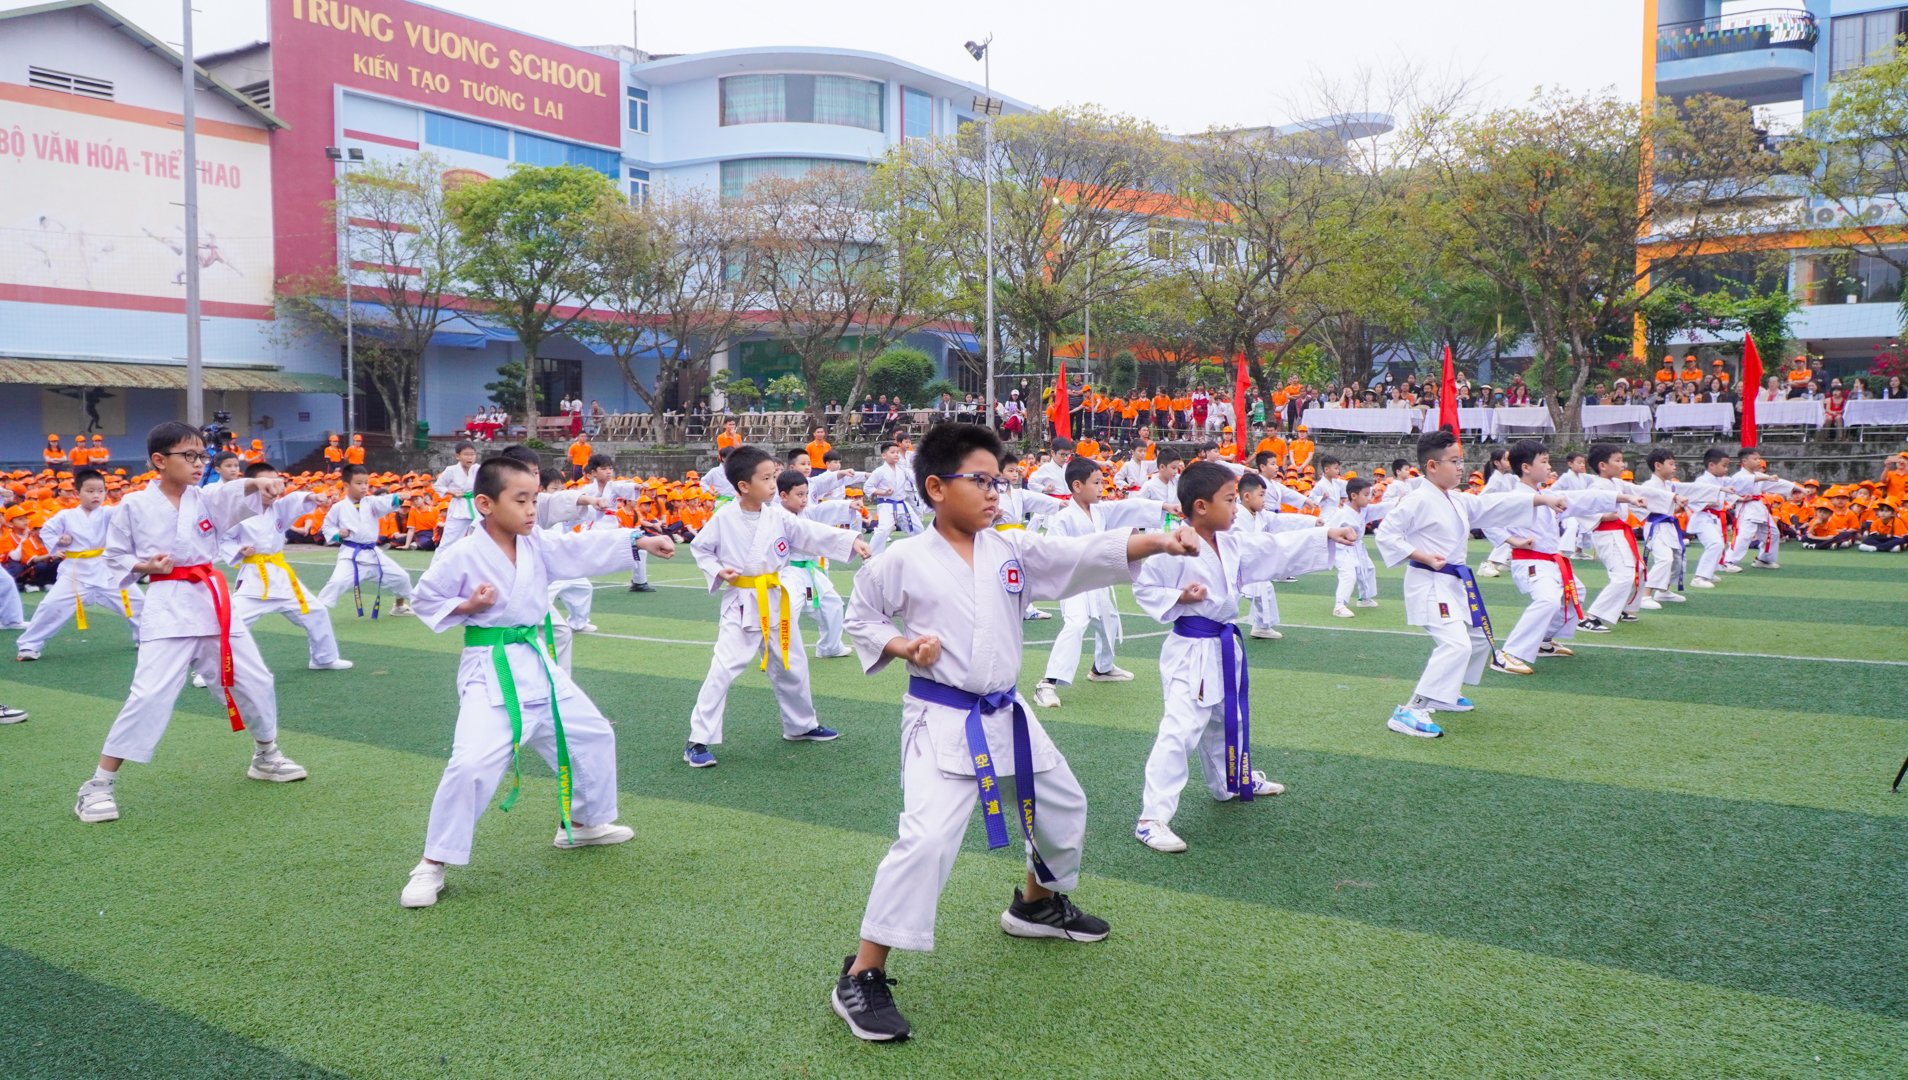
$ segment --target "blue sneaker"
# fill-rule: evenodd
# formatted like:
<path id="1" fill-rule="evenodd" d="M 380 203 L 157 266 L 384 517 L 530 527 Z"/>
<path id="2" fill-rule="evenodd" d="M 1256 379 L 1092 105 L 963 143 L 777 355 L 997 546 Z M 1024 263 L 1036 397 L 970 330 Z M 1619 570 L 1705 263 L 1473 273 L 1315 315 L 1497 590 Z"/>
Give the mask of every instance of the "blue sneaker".
<path id="1" fill-rule="evenodd" d="M 1463 712 L 1471 711 L 1475 709 L 1475 705 L 1471 700 L 1464 696 L 1460 696 L 1455 705 L 1446 707 L 1446 711 Z"/>
<path id="2" fill-rule="evenodd" d="M 1440 727 L 1431 720 L 1429 714 L 1422 710 L 1403 706 L 1397 706 L 1387 724 L 1388 729 L 1399 733 L 1418 737 L 1431 738 L 1441 737 L 1443 733 Z"/>
<path id="3" fill-rule="evenodd" d="M 837 738 L 839 733 L 824 726 L 818 726 L 807 731 L 794 735 L 784 734 L 783 738 L 787 741 L 799 741 L 822 742 L 831 741 Z"/>
<path id="4" fill-rule="evenodd" d="M 693 768 L 704 768 L 713 766 L 717 764 L 715 757 L 706 745 L 698 743 L 690 742 L 686 746 L 682 759 Z"/>

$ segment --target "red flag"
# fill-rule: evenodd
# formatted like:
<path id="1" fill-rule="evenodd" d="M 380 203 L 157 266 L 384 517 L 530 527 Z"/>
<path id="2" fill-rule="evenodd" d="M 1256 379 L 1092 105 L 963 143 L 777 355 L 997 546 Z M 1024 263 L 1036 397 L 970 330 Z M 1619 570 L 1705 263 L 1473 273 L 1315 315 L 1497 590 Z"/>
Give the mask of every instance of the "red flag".
<path id="1" fill-rule="evenodd" d="M 1247 362 L 1242 350 L 1237 356 L 1237 371 L 1233 395 L 1234 413 L 1234 434 L 1237 458 L 1242 463 L 1248 459 L 1247 396 L 1251 383 L 1248 375 Z"/>
<path id="2" fill-rule="evenodd" d="M 1453 356 L 1449 344 L 1444 349 L 1442 379 L 1439 398 L 1439 414 L 1438 427 L 1449 429 L 1454 436 L 1460 436 L 1459 417 Z"/>
<path id="3" fill-rule="evenodd" d="M 1059 366 L 1058 378 L 1056 383 L 1053 402 L 1055 410 L 1053 420 L 1053 433 L 1056 437 L 1071 438 L 1071 428 L 1065 367 L 1063 360 Z"/>
<path id="4" fill-rule="evenodd" d="M 1743 365 L 1738 386 L 1742 406 L 1741 421 L 1741 447 L 1747 449 L 1757 445 L 1756 400 L 1763 378 L 1761 361 L 1752 334 L 1745 332 Z"/>

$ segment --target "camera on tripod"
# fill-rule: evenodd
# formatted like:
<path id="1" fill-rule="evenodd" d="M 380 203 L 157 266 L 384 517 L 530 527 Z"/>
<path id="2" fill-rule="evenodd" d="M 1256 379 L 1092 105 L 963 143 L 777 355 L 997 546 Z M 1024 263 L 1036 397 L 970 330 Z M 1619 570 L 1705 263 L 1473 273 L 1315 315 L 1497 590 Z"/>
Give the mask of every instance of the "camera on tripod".
<path id="1" fill-rule="evenodd" d="M 202 426 L 201 433 L 205 446 L 214 448 L 225 445 L 233 436 L 231 428 L 232 415 L 228 410 L 214 410 L 211 423 Z"/>

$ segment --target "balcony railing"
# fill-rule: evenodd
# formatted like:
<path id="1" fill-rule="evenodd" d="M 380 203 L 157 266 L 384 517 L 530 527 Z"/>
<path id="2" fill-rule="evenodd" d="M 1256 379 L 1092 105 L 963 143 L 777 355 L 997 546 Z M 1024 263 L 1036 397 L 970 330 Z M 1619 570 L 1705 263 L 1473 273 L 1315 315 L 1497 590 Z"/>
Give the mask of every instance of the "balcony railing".
<path id="1" fill-rule="evenodd" d="M 1657 59 L 1662 62 L 1777 48 L 1811 50 L 1819 36 L 1815 18 L 1805 9 L 1771 9 L 1741 12 L 1697 21 L 1661 25 L 1658 32 Z"/>

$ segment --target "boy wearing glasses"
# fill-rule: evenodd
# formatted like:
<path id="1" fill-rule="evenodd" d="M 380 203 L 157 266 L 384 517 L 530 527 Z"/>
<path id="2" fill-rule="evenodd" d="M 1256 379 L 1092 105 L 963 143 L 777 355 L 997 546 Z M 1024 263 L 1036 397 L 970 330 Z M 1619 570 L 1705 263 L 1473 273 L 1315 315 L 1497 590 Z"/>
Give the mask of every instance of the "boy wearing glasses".
<path id="1" fill-rule="evenodd" d="M 1463 685 L 1479 683 L 1491 653 L 1488 618 L 1472 572 L 1466 564 L 1467 545 L 1471 530 L 1506 528 L 1527 521 L 1533 505 L 1565 510 L 1565 497 L 1552 493 L 1537 493 L 1527 487 L 1488 495 L 1473 495 L 1456 490 L 1465 472 L 1464 452 L 1452 430 L 1438 429 L 1421 436 L 1417 450 L 1423 483 L 1387 514 L 1376 532 L 1377 549 L 1388 566 L 1408 563 L 1403 588 L 1407 623 L 1425 628 L 1435 646 L 1410 700 L 1396 707 L 1387 724 L 1389 730 L 1416 737 L 1435 738 L 1444 734 L 1429 714 L 1436 711 L 1468 712 L 1475 706 L 1462 693 Z"/>
<path id="2" fill-rule="evenodd" d="M 1193 555 L 1199 540 L 1185 527 L 1168 534 L 1114 530 L 1065 538 L 992 528 L 999 511 L 1002 445 L 992 430 L 976 425 L 943 422 L 923 437 L 915 466 L 918 485 L 933 509 L 933 522 L 924 534 L 902 540 L 857 572 L 845 626 L 865 672 L 875 674 L 899 657 L 911 676 L 902 708 L 902 773 L 904 802 L 897 839 L 877 869 L 855 953 L 845 959 L 830 1002 L 856 1037 L 874 1042 L 904 1039 L 912 1029 L 895 1005 L 884 968 L 891 948 L 931 950 L 938 902 L 977 802 L 982 806 L 990 847 L 1007 847 L 1010 829 L 1027 839 L 1028 874 L 999 921 L 1010 936 L 1094 942 L 1109 934 L 1107 923 L 1078 909 L 1065 894 L 1077 885 L 1087 806 L 1083 791 L 1063 757 L 1014 690 L 1022 658 L 1024 609 L 1031 601 L 1055 599 L 1132 580 L 1134 562 L 1156 554 Z M 1014 800 L 1003 799 L 999 787 L 1012 776 Z"/>
<path id="3" fill-rule="evenodd" d="M 138 655 L 129 695 L 106 739 L 95 774 L 80 787 L 74 812 L 85 823 L 117 820 L 116 778 L 124 761 L 148 763 L 167 726 L 190 667 L 219 674 L 211 693 L 224 704 L 234 732 L 249 727 L 256 745 L 246 776 L 259 781 L 287 782 L 305 779 L 308 771 L 282 754 L 277 746 L 275 683 L 243 621 L 233 618 L 231 593 L 216 566 L 223 534 L 263 510 L 255 493 L 275 497 L 284 491 L 281 478 L 235 479 L 211 488 L 199 487 L 207 459 L 199 432 L 181 422 L 163 422 L 148 436 L 148 461 L 157 475 L 146 487 L 123 498 L 108 526 L 104 559 L 120 573 L 119 587 L 129 587 L 142 574 L 150 579 L 141 619 Z"/>
<path id="4" fill-rule="evenodd" d="M 721 743 L 728 687 L 745 668 L 753 664 L 766 671 L 782 715 L 783 738 L 790 741 L 825 742 L 837 738 L 839 733 L 820 724 L 813 705 L 805 651 L 790 594 L 782 587 L 780 575 L 792 558 L 869 558 L 871 549 L 852 532 L 833 528 L 789 513 L 778 500 L 778 479 L 783 469 L 776 459 L 756 446 L 742 445 L 731 449 L 722 469 L 736 492 L 734 501 L 720 507 L 690 543 L 691 552 L 712 593 L 721 594 L 715 650 L 692 715 L 683 760 L 694 769 L 716 765 L 710 746 Z"/>

